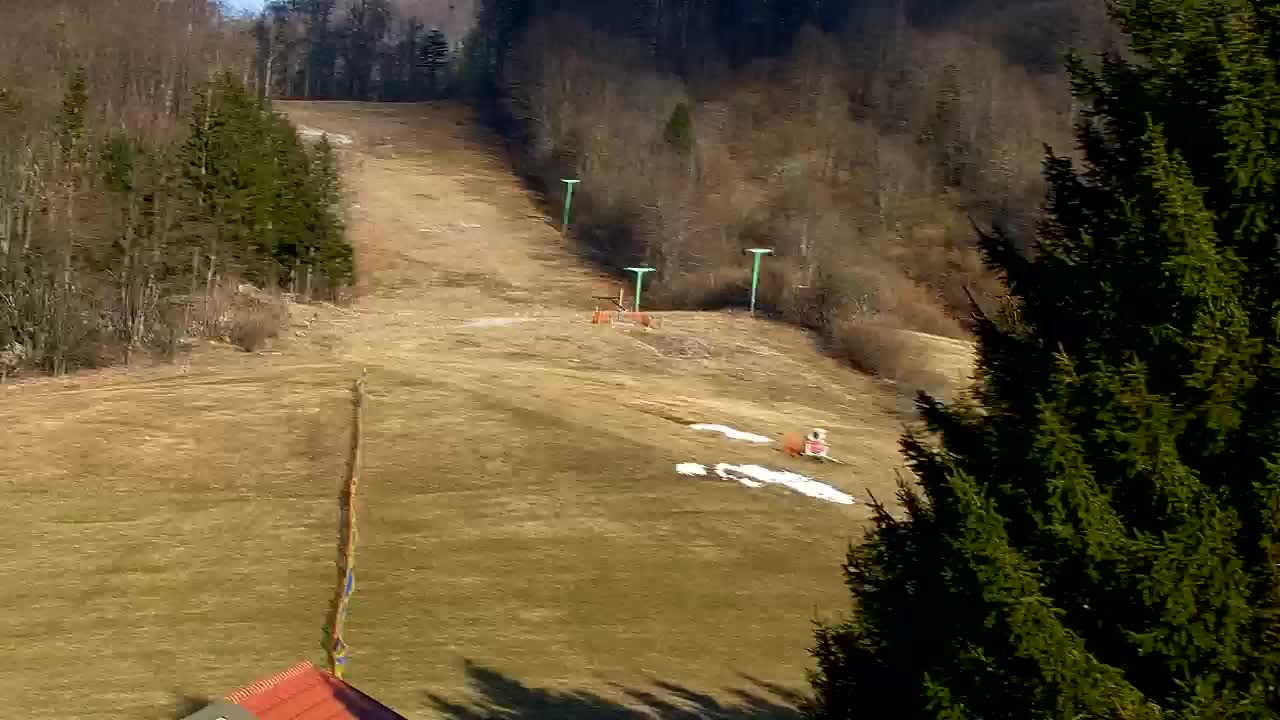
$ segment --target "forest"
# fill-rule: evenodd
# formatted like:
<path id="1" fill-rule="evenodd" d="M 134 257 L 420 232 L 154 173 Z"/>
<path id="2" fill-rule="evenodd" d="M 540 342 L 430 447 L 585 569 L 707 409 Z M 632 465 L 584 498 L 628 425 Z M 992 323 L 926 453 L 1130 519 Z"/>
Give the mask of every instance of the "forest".
<path id="1" fill-rule="evenodd" d="M 0 45 L 0 378 L 28 371 L 56 373 L 128 361 L 137 353 L 171 355 L 194 337 L 222 338 L 253 349 L 282 324 L 282 305 L 268 299 L 253 300 L 231 289 L 241 283 L 306 298 L 335 296 L 351 277 L 351 253 L 338 218 L 338 171 L 329 144 L 304 145 L 291 125 L 269 108 L 273 97 L 412 100 L 440 97 L 451 89 L 453 47 L 445 32 L 459 34 L 470 24 L 468 1 L 393 0 L 293 0 L 272 2 L 256 17 L 235 16 L 216 0 L 176 0 L 172 2 L 68 0 L 53 3 L 13 0 L 0 6 L 6 41 Z"/>
<path id="2" fill-rule="evenodd" d="M 854 612 L 817 629 L 814 718 L 1276 718 L 1280 713 L 1280 396 L 1280 345 L 1278 341 L 1280 204 L 1280 7 L 1251 0 L 1118 0 L 1111 9 L 1124 38 L 1123 51 L 1068 63 L 1072 94 L 1080 108 L 1074 153 L 1059 152 L 1047 159 L 1044 213 L 1032 237 L 992 232 L 980 243 L 986 260 L 1010 293 L 998 312 L 977 312 L 978 363 L 974 392 L 954 403 L 919 397 L 922 422 L 902 439 L 910 476 L 899 481 L 900 513 L 880 505 L 875 530 L 849 551 L 844 572 Z"/>
<path id="3" fill-rule="evenodd" d="M 922 0 L 799 1 L 739 0 L 598 3 L 585 0 L 489 0 L 481 4 L 477 27 L 464 50 L 464 83 L 511 145 L 522 169 L 558 209 L 564 176 L 581 178 L 574 204 L 574 236 L 584 254 L 611 268 L 644 262 L 656 268 L 652 300 L 670 308 L 713 308 L 744 304 L 750 268 L 742 249 L 761 245 L 777 252 L 765 262 L 760 301 L 774 315 L 819 330 L 839 352 L 867 369 L 889 375 L 908 374 L 888 327 L 962 337 L 968 334 L 971 299 L 989 307 L 1002 290 L 980 261 L 975 227 L 1029 235 L 1041 206 L 1045 145 L 1069 152 L 1075 112 L 1062 62 L 1072 49 L 1087 57 L 1114 43 L 1117 33 L 1101 3 L 1071 0 L 1010 4 L 979 0 L 957 3 Z"/>
<path id="4" fill-rule="evenodd" d="M 336 99 L 378 101 L 417 101 L 441 98 L 452 91 L 451 66 L 461 31 L 470 24 L 471 4 L 462 0 L 435 2 L 380 0 L 270 0 L 254 24 L 259 71 L 266 95 L 300 99 Z"/>
<path id="5" fill-rule="evenodd" d="M 223 337 L 251 350 L 277 328 L 280 305 L 248 300 L 235 292 L 238 282 L 323 296 L 337 291 L 351 274 L 351 255 L 337 215 L 337 175 L 331 147 L 305 147 L 293 127 L 257 96 L 251 36 L 242 22 L 227 17 L 216 3 L 203 0 L 173 2 L 70 0 L 53 5 L 22 0 L 0 6 L 0 25 L 9 31 L 0 47 L 0 376 L 31 369 L 59 373 L 129 360 L 134 353 L 170 354 L 193 336 Z"/>

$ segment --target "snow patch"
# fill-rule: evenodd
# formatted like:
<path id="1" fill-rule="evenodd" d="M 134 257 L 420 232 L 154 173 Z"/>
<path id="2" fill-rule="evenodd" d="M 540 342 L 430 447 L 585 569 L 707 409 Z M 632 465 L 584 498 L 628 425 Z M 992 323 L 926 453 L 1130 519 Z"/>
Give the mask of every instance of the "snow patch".
<path id="1" fill-rule="evenodd" d="M 763 436 L 737 430 L 727 426 L 715 424 L 696 424 L 690 426 L 690 429 L 697 430 L 718 432 L 732 439 L 743 440 L 758 444 L 767 444 L 773 442 L 770 438 Z"/>
<path id="2" fill-rule="evenodd" d="M 336 145 L 348 146 L 354 143 L 352 139 L 349 135 L 337 133 L 328 133 L 322 130 L 305 126 L 299 126 L 298 131 L 301 136 L 304 140 L 318 142 L 322 137 L 327 136 L 330 143 Z"/>
<path id="3" fill-rule="evenodd" d="M 714 467 L 715 474 L 722 478 L 735 481 L 749 488 L 760 488 L 766 485 L 780 485 L 798 493 L 821 500 L 838 504 L 851 505 L 855 503 L 855 498 L 824 483 L 793 472 L 772 470 L 758 465 L 735 465 L 721 462 Z M 699 463 L 681 463 L 676 466 L 677 473 L 686 476 L 706 476 L 707 468 Z"/>
<path id="4" fill-rule="evenodd" d="M 424 233 L 437 233 L 461 230 L 480 229 L 481 225 L 473 223 L 461 222 L 455 222 L 456 223 L 426 225 L 417 230 Z"/>
<path id="5" fill-rule="evenodd" d="M 494 317 L 492 318 L 479 318 L 466 321 L 463 324 L 464 327 L 491 327 L 504 326 L 528 322 L 532 322 L 535 318 L 510 318 Z"/>

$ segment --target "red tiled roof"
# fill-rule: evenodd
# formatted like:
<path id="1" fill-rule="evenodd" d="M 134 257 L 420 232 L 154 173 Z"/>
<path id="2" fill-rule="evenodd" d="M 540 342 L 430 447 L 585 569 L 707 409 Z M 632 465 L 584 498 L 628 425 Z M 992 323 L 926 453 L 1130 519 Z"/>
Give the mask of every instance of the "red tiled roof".
<path id="1" fill-rule="evenodd" d="M 227 696 L 226 700 L 247 710 L 260 720 L 404 720 L 404 718 L 342 681 L 308 663 L 304 662 L 270 678 L 254 684 Z"/>

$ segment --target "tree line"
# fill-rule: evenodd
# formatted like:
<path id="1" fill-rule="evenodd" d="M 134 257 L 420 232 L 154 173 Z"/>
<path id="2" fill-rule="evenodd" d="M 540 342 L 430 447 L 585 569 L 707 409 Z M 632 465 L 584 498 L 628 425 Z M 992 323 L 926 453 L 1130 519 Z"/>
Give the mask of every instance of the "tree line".
<path id="1" fill-rule="evenodd" d="M 741 250 L 761 244 L 778 252 L 766 262 L 759 301 L 766 310 L 826 334 L 838 349 L 866 368 L 892 374 L 899 358 L 886 343 L 894 327 L 958 336 L 967 334 L 970 296 L 989 306 L 1001 292 L 996 278 L 984 269 L 972 229 L 973 223 L 1031 232 L 1043 187 L 1040 171 L 1044 142 L 1069 146 L 1074 111 L 1059 60 L 1073 45 L 1087 50 L 1114 41 L 1114 29 L 1100 9 L 1076 0 L 1046 0 L 1033 8 L 979 0 L 956 5 L 932 0 L 864 0 L 859 2 L 738 0 L 594 3 L 583 0 L 488 0 L 480 5 L 477 28 L 464 51 L 465 73 L 484 110 L 513 145 L 522 170 L 543 189 L 551 207 L 562 202 L 561 177 L 579 176 L 574 239 L 599 262 L 614 267 L 643 263 L 657 267 L 652 300 L 668 307 L 719 307 L 743 303 L 750 278 Z M 902 377 L 908 382 L 930 384 L 933 377 Z"/>
<path id="2" fill-rule="evenodd" d="M 265 95 L 273 97 L 383 101 L 415 101 L 443 97 L 450 88 L 452 51 L 449 39 L 440 27 L 426 27 L 419 17 L 401 12 L 388 0 L 271 0 L 255 22 L 258 64 Z"/>
<path id="3" fill-rule="evenodd" d="M 999 232 L 983 238 L 984 253 L 1011 293 L 1002 311 L 978 315 L 980 358 L 976 392 L 967 401 L 948 405 L 921 397 L 925 425 L 903 443 L 915 481 L 900 488 L 905 514 L 880 510 L 875 532 L 849 554 L 845 572 L 856 610 L 843 622 L 822 626 L 817 635 L 814 718 L 1273 718 L 1280 714 L 1280 346 L 1278 338 L 1280 205 L 1280 16 L 1274 3 L 1245 0 L 1122 0 L 1113 9 L 1127 46 L 1098 60 L 1071 60 L 1074 95 L 1081 108 L 1077 159 L 1051 154 L 1046 164 L 1048 211 L 1033 242 Z"/>
<path id="4" fill-rule="evenodd" d="M 55 373 L 126 360 L 135 352 L 170 352 L 191 333 L 218 336 L 238 333 L 235 304 L 224 302 L 228 283 L 245 281 L 269 288 L 306 287 L 317 295 L 334 292 L 351 274 L 351 255 L 337 215 L 337 175 L 332 150 L 326 144 L 304 147 L 293 127 L 256 97 L 247 29 L 206 0 L 157 3 L 135 0 L 110 7 L 87 0 L 40 3 L 23 1 L 0 8 L 0 25 L 17 30 L 0 50 L 0 375 L 31 368 Z"/>

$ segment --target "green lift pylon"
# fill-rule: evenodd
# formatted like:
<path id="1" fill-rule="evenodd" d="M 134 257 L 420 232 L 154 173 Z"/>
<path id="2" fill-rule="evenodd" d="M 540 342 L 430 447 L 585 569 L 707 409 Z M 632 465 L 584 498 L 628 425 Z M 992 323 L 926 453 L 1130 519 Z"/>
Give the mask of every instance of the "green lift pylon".
<path id="1" fill-rule="evenodd" d="M 628 267 L 624 269 L 636 274 L 636 281 L 635 300 L 633 308 L 633 312 L 640 312 L 640 304 L 643 281 L 644 274 L 651 272 L 655 272 L 657 268 L 645 267 Z"/>
<path id="2" fill-rule="evenodd" d="M 750 301 L 750 314 L 754 316 L 761 259 L 762 255 L 769 255 L 773 254 L 773 249 L 755 248 L 750 248 L 745 251 L 754 254 L 753 270 Z"/>
<path id="3" fill-rule="evenodd" d="M 574 190 L 577 184 L 581 182 L 579 179 L 563 179 L 560 181 L 566 184 L 566 193 L 563 210 L 562 223 L 562 235 L 567 235 L 570 219 L 570 212 Z"/>

